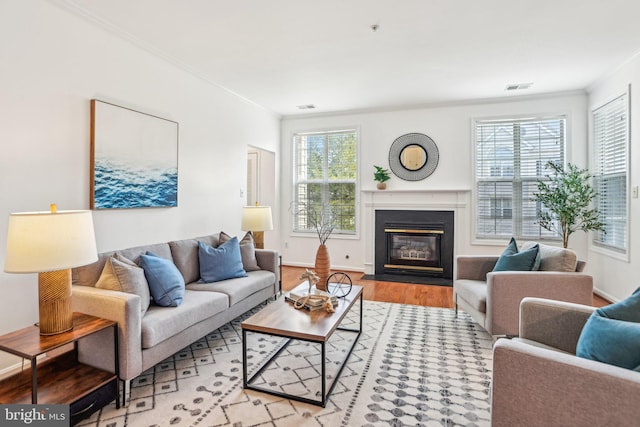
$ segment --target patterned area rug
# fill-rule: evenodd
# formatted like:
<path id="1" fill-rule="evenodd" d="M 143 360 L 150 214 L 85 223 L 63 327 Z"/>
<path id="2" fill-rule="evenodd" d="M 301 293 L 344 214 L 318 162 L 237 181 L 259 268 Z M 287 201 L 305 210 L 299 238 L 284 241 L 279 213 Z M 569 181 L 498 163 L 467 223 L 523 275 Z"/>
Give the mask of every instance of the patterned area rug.
<path id="1" fill-rule="evenodd" d="M 427 307 L 364 301 L 363 331 L 324 408 L 242 388 L 242 348 L 240 322 L 259 308 L 215 331 L 146 372 L 132 382 L 131 395 L 126 405 L 117 410 L 113 403 L 79 424 L 83 426 L 115 427 L 170 426 L 409 426 L 490 426 L 489 391 L 492 365 L 491 354 L 492 338 L 461 311 L 456 319 L 453 310 Z M 259 384 L 292 394 L 318 399 L 321 392 L 319 377 L 320 345 L 293 340 L 256 379 Z M 283 339 L 259 334 L 247 334 L 249 372 L 254 372 L 285 344 Z M 354 337 L 353 333 L 336 331 L 327 345 L 327 376 L 330 384 Z M 354 327 L 359 322 L 359 308 L 357 303 L 341 326 Z"/>

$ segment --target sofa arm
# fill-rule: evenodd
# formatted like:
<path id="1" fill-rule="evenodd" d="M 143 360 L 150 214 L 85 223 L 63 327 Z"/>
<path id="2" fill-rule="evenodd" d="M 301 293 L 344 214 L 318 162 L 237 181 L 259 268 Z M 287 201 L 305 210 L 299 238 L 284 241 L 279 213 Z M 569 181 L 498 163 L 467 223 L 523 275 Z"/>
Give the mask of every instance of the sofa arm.
<path id="1" fill-rule="evenodd" d="M 591 305 L 593 297 L 593 280 L 591 276 L 583 273 L 540 271 L 504 271 L 487 273 L 486 322 L 487 330 L 494 335 L 519 335 L 519 314 L 520 302 L 526 297 L 536 297 L 570 302 L 587 305 Z"/>
<path id="2" fill-rule="evenodd" d="M 640 373 L 563 353 L 537 347 L 521 342 L 504 339 L 499 339 L 494 346 L 491 410 L 493 427 L 532 426 L 620 426 L 637 425 L 640 419 L 637 409 L 640 405 Z"/>
<path id="3" fill-rule="evenodd" d="M 141 315 L 140 296 L 122 292 L 84 286 L 73 286 L 72 297 L 72 308 L 76 311 L 118 322 L 118 338 L 120 378 L 126 380 L 132 379 L 142 373 Z M 112 353 L 104 350 L 112 347 L 113 333 L 106 333 L 88 337 L 79 344 L 79 357 L 82 362 L 105 370 L 112 371 L 114 365 Z"/>
<path id="4" fill-rule="evenodd" d="M 278 252 L 273 250 L 263 249 L 255 249 L 255 253 L 258 264 L 262 270 L 267 270 L 273 272 L 276 276 L 277 281 L 279 278 L 279 267 Z"/>
<path id="5" fill-rule="evenodd" d="M 585 324 L 595 307 L 554 300 L 527 297 L 523 299 L 520 305 L 520 337 L 534 341 L 574 354 L 579 337 Z"/>
<path id="6" fill-rule="evenodd" d="M 499 256 L 484 256 L 462 255 L 456 257 L 456 279 L 463 279 L 485 281 L 487 273 L 491 272 L 495 266 Z"/>

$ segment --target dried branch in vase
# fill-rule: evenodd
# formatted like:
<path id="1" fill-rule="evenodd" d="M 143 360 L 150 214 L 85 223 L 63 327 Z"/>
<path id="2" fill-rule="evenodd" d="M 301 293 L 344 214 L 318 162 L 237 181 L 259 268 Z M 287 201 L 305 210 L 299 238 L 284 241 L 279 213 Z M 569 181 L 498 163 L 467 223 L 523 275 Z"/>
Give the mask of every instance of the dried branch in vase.
<path id="1" fill-rule="evenodd" d="M 309 229 L 314 229 L 319 239 L 321 245 L 324 245 L 331 235 L 335 227 L 335 216 L 329 208 L 323 204 L 319 209 L 305 203 L 300 203 L 292 202 L 292 209 L 295 215 L 299 217 L 302 216 L 306 217 L 306 224 Z"/>

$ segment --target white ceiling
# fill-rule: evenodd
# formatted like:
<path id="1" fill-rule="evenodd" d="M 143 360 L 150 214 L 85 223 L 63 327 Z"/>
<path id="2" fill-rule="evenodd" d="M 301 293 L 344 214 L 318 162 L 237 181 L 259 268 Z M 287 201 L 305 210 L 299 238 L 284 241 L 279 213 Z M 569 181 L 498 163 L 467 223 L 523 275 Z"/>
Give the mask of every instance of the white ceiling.
<path id="1" fill-rule="evenodd" d="M 640 0 L 256 0 L 54 0 L 188 69 L 202 77 L 280 115 L 393 108 L 565 91 L 582 90 L 626 61 L 640 50 Z M 507 84 L 534 83 L 528 90 L 506 92 Z M 297 105 L 314 104 L 317 109 L 300 111 Z M 370 28 L 378 24 L 377 32 Z"/>

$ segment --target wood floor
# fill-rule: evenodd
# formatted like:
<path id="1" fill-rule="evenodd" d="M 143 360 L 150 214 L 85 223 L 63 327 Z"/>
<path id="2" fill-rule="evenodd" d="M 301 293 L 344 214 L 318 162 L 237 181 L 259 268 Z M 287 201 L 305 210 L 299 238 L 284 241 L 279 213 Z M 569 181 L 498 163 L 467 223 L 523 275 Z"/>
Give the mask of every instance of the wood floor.
<path id="1" fill-rule="evenodd" d="M 363 295 L 364 299 L 368 300 L 427 306 L 450 308 L 454 308 L 453 293 L 452 287 L 378 281 L 364 280 L 359 280 L 363 273 L 359 272 L 347 272 L 353 283 L 358 285 L 363 286 Z M 305 269 L 300 267 L 283 266 L 282 275 L 282 285 L 283 291 L 288 291 L 302 282 L 299 278 Z M 609 304 L 609 302 L 594 294 L 594 306 L 599 307 L 604 306 Z"/>

